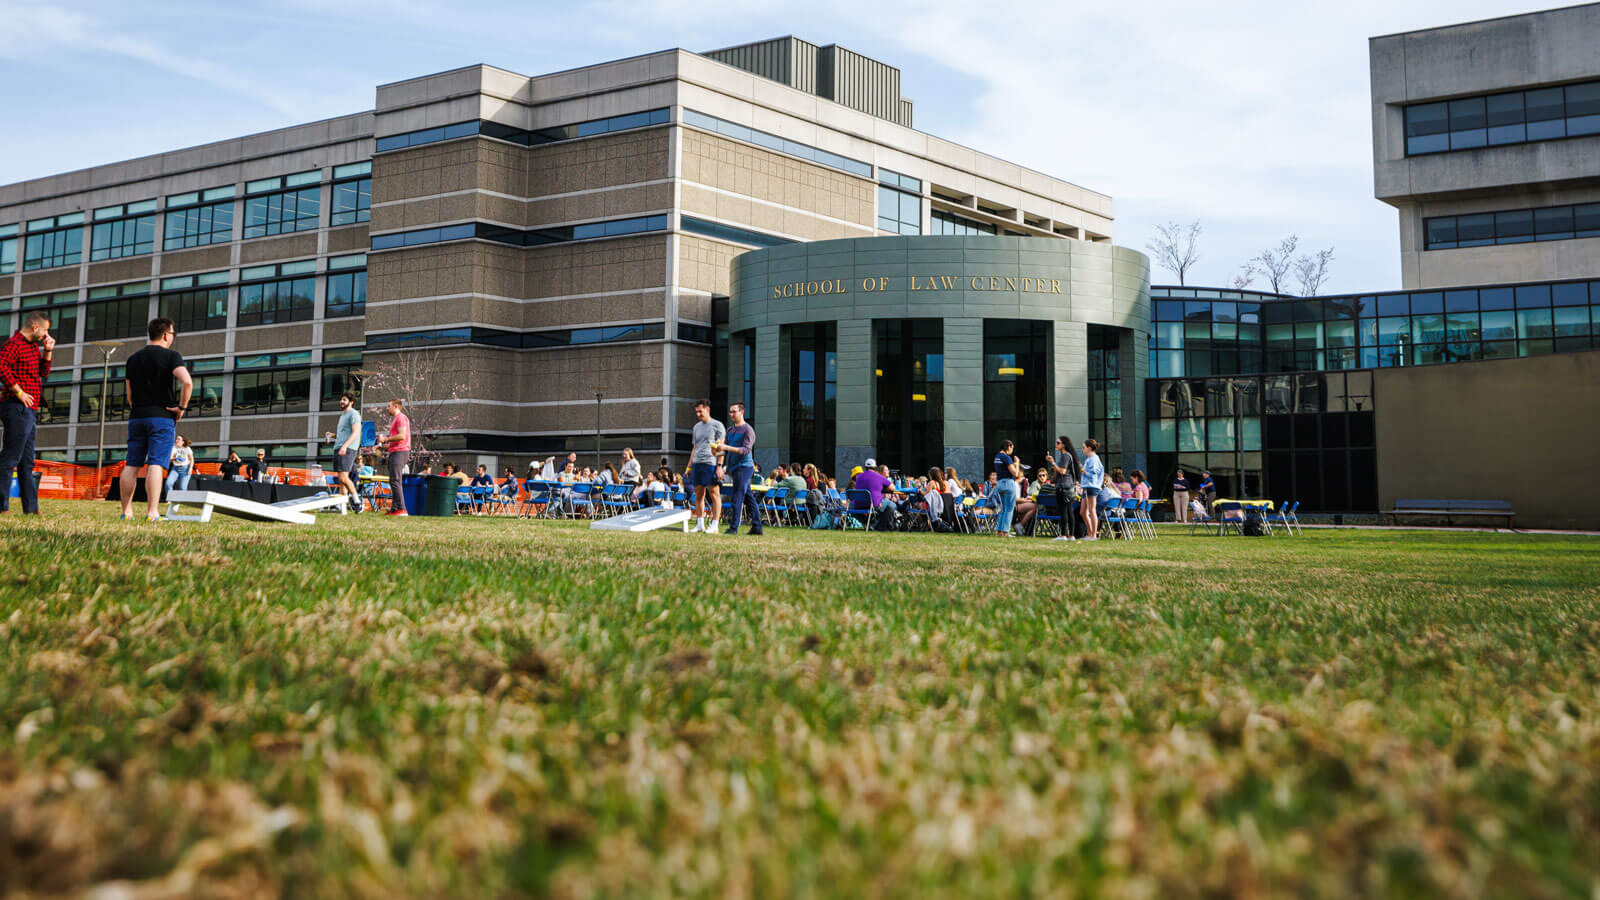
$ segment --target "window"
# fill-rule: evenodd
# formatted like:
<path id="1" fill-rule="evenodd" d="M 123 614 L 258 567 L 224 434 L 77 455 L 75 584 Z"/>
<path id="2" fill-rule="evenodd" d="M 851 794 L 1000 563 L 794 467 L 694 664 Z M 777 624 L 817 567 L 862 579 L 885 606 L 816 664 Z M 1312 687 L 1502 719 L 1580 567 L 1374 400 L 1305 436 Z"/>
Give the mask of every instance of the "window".
<path id="1" fill-rule="evenodd" d="M 38 424 L 63 424 L 70 421 L 74 387 L 73 383 L 74 375 L 70 370 L 52 371 L 43 384 L 38 402 Z"/>
<path id="2" fill-rule="evenodd" d="M 369 221 L 371 197 L 371 162 L 364 162 L 335 168 L 330 221 L 330 226 L 341 226 Z"/>
<path id="3" fill-rule="evenodd" d="M 628 235 L 666 230 L 667 215 L 653 215 L 551 228 L 523 230 L 480 223 L 471 223 L 401 232 L 386 233 L 372 237 L 371 249 L 381 250 L 432 243 L 477 238 L 515 246 L 531 246 Z"/>
<path id="4" fill-rule="evenodd" d="M 232 241 L 234 216 L 233 186 L 209 190 L 168 197 L 164 228 L 164 250 L 171 251 Z"/>
<path id="5" fill-rule="evenodd" d="M 145 334 L 149 321 L 149 282 L 140 282 L 132 284 L 91 289 L 84 310 L 85 330 L 84 341 L 138 337 Z"/>
<path id="6" fill-rule="evenodd" d="M 324 352 L 324 363 L 322 367 L 321 392 L 319 411 L 338 411 L 340 395 L 346 391 L 359 391 L 360 377 L 352 374 L 361 368 L 362 347 L 330 349 Z"/>
<path id="7" fill-rule="evenodd" d="M 332 273 L 327 276 L 327 283 L 325 317 L 330 318 L 363 315 L 366 299 L 366 288 L 367 274 L 365 270 Z M 330 260 L 330 269 L 339 264 L 339 259 Z M 359 255 L 360 263 L 365 265 L 365 255 Z"/>
<path id="8" fill-rule="evenodd" d="M 1407 106 L 1404 111 L 1407 155 L 1417 155 L 1600 134 L 1600 80 L 1571 85 L 1503 93 Z"/>
<path id="9" fill-rule="evenodd" d="M 0 227 L 0 275 L 14 273 L 16 261 L 18 225 L 9 225 Z"/>
<path id="10" fill-rule="evenodd" d="M 912 235 L 921 233 L 921 181 L 886 169 L 880 169 L 878 195 L 878 227 L 880 231 Z"/>
<path id="11" fill-rule="evenodd" d="M 310 393 L 310 367 L 277 369 L 262 371 L 235 371 L 234 378 L 232 416 L 279 414 L 305 412 L 309 409 Z"/>
<path id="12" fill-rule="evenodd" d="M 186 360 L 186 367 L 190 373 L 194 383 L 186 418 L 219 416 L 222 412 L 222 403 L 225 392 L 224 361 L 219 358 L 209 359 Z"/>
<path id="13" fill-rule="evenodd" d="M 315 268 L 315 260 L 244 269 L 241 273 L 241 282 L 251 279 L 264 279 L 250 283 L 242 283 L 239 288 L 239 307 L 236 325 L 240 327 L 308 320 L 314 317 L 315 278 L 311 274 Z M 304 275 L 305 277 L 283 278 L 287 275 Z M 275 280 L 264 280 L 278 276 Z"/>
<path id="14" fill-rule="evenodd" d="M 96 210 L 91 235 L 91 262 L 154 253 L 156 200 L 140 202 L 109 207 Z"/>
<path id="15" fill-rule="evenodd" d="M 82 258 L 83 227 L 84 216 L 82 212 L 29 221 L 24 242 L 24 271 L 80 264 Z"/>
<path id="16" fill-rule="evenodd" d="M 220 278 L 221 285 L 169 292 L 164 292 L 171 287 L 187 287 L 195 282 L 195 275 L 163 280 L 163 291 L 159 303 L 159 314 L 174 321 L 178 333 L 186 333 L 219 329 L 227 327 L 228 302 L 227 273 L 223 272 L 198 278 Z"/>
<path id="17" fill-rule="evenodd" d="M 974 235 L 995 234 L 995 226 L 966 218 L 940 210 L 934 209 L 931 214 L 931 233 L 938 235 Z"/>
<path id="18" fill-rule="evenodd" d="M 1571 206 L 1563 206 L 1455 216 L 1431 217 L 1424 220 L 1424 245 L 1426 250 L 1596 237 L 1600 237 L 1600 203 Z"/>
<path id="19" fill-rule="evenodd" d="M 79 414 L 79 422 L 98 422 L 103 407 L 107 421 L 118 421 L 126 419 L 127 411 L 125 392 L 125 372 L 123 365 L 115 365 L 106 377 L 106 402 L 101 404 L 101 380 L 105 370 L 101 367 L 81 369 L 80 382 L 81 404 Z"/>
<path id="20" fill-rule="evenodd" d="M 603 119 L 541 129 L 532 132 L 489 121 L 471 121 L 378 138 L 376 142 L 376 152 L 384 152 L 449 140 L 479 135 L 526 145 L 535 145 L 662 124 L 670 122 L 670 111 L 664 108 L 643 112 L 626 114 Z"/>
<path id="21" fill-rule="evenodd" d="M 78 318 L 77 290 L 21 298 L 21 308 L 22 312 L 40 311 L 46 313 L 50 318 L 50 333 L 60 345 L 75 343 Z"/>
<path id="22" fill-rule="evenodd" d="M 243 238 L 248 239 L 317 229 L 319 222 L 321 198 L 320 170 L 279 178 L 262 179 L 247 184 Z"/>
<path id="23" fill-rule="evenodd" d="M 873 177 L 872 166 L 867 163 L 731 122 L 713 117 L 693 110 L 684 109 L 682 123 L 779 152 L 818 163 L 867 178 Z"/>
<path id="24" fill-rule="evenodd" d="M 793 243 L 794 240 L 747 229 L 699 219 L 688 216 L 680 216 L 680 227 L 684 232 L 698 234 L 726 241 L 760 247 L 770 247 Z"/>
<path id="25" fill-rule="evenodd" d="M 515 332 L 475 327 L 464 327 L 424 331 L 375 334 L 368 336 L 366 349 L 380 350 L 463 344 L 473 344 L 514 349 L 546 349 L 588 344 L 633 342 L 664 339 L 664 325 L 660 322 L 643 323 L 571 329 L 557 329 L 523 332 Z"/>

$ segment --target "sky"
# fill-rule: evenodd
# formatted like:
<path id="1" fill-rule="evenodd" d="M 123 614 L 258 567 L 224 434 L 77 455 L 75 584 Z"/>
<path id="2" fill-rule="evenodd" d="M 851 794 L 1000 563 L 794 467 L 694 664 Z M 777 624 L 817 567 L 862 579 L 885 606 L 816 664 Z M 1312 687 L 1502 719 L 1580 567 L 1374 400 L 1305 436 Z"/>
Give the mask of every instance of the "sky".
<path id="1" fill-rule="evenodd" d="M 1322 294 L 1399 288 L 1397 213 L 1373 198 L 1367 40 L 1371 36 L 1531 11 L 1545 6 L 1483 0 L 1347 0 L 1335 5 L 1276 2 L 977 3 L 967 0 L 863 3 L 859 0 L 580 0 L 463 4 L 417 0 L 290 0 L 218 5 L 180 2 L 51 3 L 0 1 L 0 83 L 9 84 L 7 131 L 0 143 L 0 185 L 368 109 L 378 84 L 482 62 L 531 76 L 674 47 L 702 51 L 791 33 L 818 44 L 837 43 L 898 67 L 919 129 L 1112 196 L 1115 243 L 1144 250 L 1159 222 L 1201 223 L 1200 258 L 1187 282 L 1226 287 L 1246 260 L 1293 233 L 1303 250 L 1333 247 L 1334 257 Z M 1171 273 L 1155 270 L 1155 283 L 1177 283 Z"/>

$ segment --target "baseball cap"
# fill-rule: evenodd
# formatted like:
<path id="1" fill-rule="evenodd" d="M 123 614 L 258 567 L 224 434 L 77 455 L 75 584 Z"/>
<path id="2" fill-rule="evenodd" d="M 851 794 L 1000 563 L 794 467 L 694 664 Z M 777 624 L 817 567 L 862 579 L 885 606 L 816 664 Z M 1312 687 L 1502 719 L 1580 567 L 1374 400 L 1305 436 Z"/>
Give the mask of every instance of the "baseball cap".
<path id="1" fill-rule="evenodd" d="M 865 459 L 864 466 L 867 468 L 875 468 L 877 464 L 876 460 L 872 458 Z"/>

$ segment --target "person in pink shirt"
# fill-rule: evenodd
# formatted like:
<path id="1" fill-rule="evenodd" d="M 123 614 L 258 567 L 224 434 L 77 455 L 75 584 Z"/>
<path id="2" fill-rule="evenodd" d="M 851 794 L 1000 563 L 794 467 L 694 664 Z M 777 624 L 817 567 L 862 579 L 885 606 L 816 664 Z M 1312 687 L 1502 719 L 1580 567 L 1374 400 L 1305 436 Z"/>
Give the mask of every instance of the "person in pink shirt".
<path id="1" fill-rule="evenodd" d="M 1141 501 L 1148 500 L 1150 496 L 1150 488 L 1144 473 L 1140 470 L 1134 470 L 1130 476 L 1132 487 L 1132 497 L 1137 500 Z"/>
<path id="2" fill-rule="evenodd" d="M 392 418 L 387 436 L 379 437 L 378 442 L 388 448 L 387 463 L 392 500 L 389 516 L 407 516 L 402 485 L 402 473 L 408 461 L 411 444 L 411 431 L 408 417 L 403 412 L 403 401 L 397 398 L 389 401 L 387 409 Z"/>

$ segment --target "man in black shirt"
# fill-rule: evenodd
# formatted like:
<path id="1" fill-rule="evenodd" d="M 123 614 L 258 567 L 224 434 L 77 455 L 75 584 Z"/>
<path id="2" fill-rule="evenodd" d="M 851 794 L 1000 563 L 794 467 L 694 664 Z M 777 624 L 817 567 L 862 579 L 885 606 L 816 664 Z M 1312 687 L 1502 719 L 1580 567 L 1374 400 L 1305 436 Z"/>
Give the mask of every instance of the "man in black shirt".
<path id="1" fill-rule="evenodd" d="M 146 468 L 147 521 L 159 521 L 158 506 L 162 494 L 164 471 L 170 460 L 176 435 L 176 424 L 186 410 L 193 388 L 193 382 L 181 356 L 171 348 L 175 334 L 172 320 L 158 317 L 148 324 L 149 343 L 130 357 L 125 366 L 126 396 L 130 409 L 128 425 L 127 458 L 120 482 L 123 519 L 132 519 L 132 505 L 140 467 Z M 181 386 L 181 397 L 174 398 L 174 380 Z"/>

